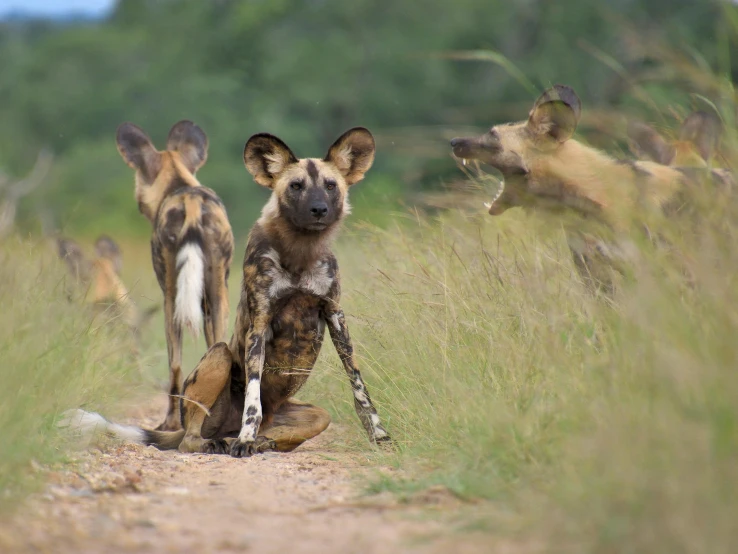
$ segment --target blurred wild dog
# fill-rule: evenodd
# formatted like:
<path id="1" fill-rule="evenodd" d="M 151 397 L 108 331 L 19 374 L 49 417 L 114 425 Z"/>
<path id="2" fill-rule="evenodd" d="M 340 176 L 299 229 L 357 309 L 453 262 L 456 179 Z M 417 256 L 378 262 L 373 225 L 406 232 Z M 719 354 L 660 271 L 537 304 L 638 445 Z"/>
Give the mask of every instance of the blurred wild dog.
<path id="1" fill-rule="evenodd" d="M 71 239 L 60 237 L 56 238 L 56 246 L 58 255 L 66 264 L 69 271 L 77 285 L 86 288 L 85 300 L 96 306 L 106 306 L 113 303 L 120 307 L 124 320 L 137 337 L 141 328 L 158 309 L 157 305 L 141 311 L 137 306 L 121 279 L 122 261 L 122 255 L 120 249 L 113 239 L 105 235 L 100 235 L 94 245 L 95 257 L 91 260 L 86 257 L 80 245 Z"/>
<path id="2" fill-rule="evenodd" d="M 164 151 L 157 151 L 144 131 L 130 122 L 121 124 L 117 131 L 117 144 L 119 152 L 128 165 L 135 170 L 135 196 L 141 213 L 149 219 L 153 227 L 151 246 L 154 270 L 164 295 L 165 326 L 170 374 L 169 407 L 165 420 L 157 429 L 173 431 L 181 428 L 180 401 L 182 378 L 181 368 L 182 326 L 187 326 L 196 337 L 204 317 L 204 332 L 208 347 L 225 339 L 229 311 L 227 285 L 234 241 L 224 205 L 214 191 L 201 185 L 194 174 L 207 160 L 208 138 L 196 124 L 185 120 L 175 124 L 170 131 Z"/>
<path id="3" fill-rule="evenodd" d="M 231 346 L 221 342 L 211 347 L 185 382 L 182 406 L 184 429 L 176 432 L 153 431 L 110 424 L 99 415 L 78 411 L 67 420 L 76 428 L 100 428 L 108 434 L 131 441 L 189 452 L 228 453 L 238 458 L 270 450 L 289 451 L 322 432 L 331 420 L 325 409 L 295 400 L 294 396 L 307 379 L 318 357 L 326 326 L 352 386 L 355 409 L 372 442 L 391 441 L 388 434 L 382 426 L 358 368 L 340 300 L 341 287 L 337 262 L 330 245 L 344 217 L 349 213 L 348 188 L 361 180 L 374 161 L 375 145 L 372 135 L 364 128 L 352 128 L 335 141 L 324 158 L 298 159 L 283 141 L 269 134 L 254 134 L 245 145 L 244 163 L 256 182 L 273 192 L 249 236 L 244 259 L 242 292 Z"/>
<path id="4" fill-rule="evenodd" d="M 665 138 L 651 126 L 641 122 L 631 122 L 628 127 L 629 146 L 632 153 L 641 160 L 647 160 L 677 168 L 696 177 L 702 173 L 687 168 L 698 168 L 708 173 L 709 179 L 723 189 L 731 189 L 735 182 L 732 171 L 720 167 L 720 145 L 723 128 L 721 120 L 717 115 L 703 111 L 694 111 L 685 118 L 680 127 L 676 139 L 670 141 Z"/>
<path id="5" fill-rule="evenodd" d="M 543 93 L 535 102 L 526 121 L 496 125 L 479 137 L 455 138 L 450 142 L 454 155 L 463 161 L 474 160 L 494 167 L 503 174 L 503 182 L 492 202 L 485 205 L 491 215 L 499 215 L 509 208 L 519 206 L 530 210 L 553 214 L 562 221 L 575 265 L 587 284 L 594 289 L 609 293 L 613 292 L 615 271 L 621 274 L 636 251 L 629 237 L 635 218 L 658 217 L 680 200 L 680 193 L 689 181 L 689 176 L 677 169 L 651 161 L 618 161 L 599 151 L 572 139 L 581 114 L 581 103 L 575 92 L 568 86 L 556 85 Z"/>

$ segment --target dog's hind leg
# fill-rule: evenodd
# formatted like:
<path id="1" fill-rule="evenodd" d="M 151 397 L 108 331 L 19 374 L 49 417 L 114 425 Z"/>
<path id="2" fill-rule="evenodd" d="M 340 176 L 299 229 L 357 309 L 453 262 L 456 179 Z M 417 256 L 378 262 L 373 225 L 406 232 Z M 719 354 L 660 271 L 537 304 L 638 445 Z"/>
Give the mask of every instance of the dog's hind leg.
<path id="1" fill-rule="evenodd" d="M 207 436 L 209 430 L 217 430 L 228 415 L 227 411 L 230 407 L 230 377 L 233 360 L 230 350 L 225 343 L 220 342 L 213 345 L 206 353 L 186 380 L 184 384 L 181 402 L 185 435 L 179 447 L 182 452 L 226 453 L 225 445 L 222 441 L 205 439 L 203 435 L 204 427 Z"/>
<path id="2" fill-rule="evenodd" d="M 264 445 L 264 450 L 276 450 L 286 452 L 294 449 L 304 442 L 316 436 L 325 430 L 330 422 L 330 415 L 323 408 L 293 399 L 289 399 L 277 409 L 269 423 L 260 430 L 257 442 L 269 442 Z"/>

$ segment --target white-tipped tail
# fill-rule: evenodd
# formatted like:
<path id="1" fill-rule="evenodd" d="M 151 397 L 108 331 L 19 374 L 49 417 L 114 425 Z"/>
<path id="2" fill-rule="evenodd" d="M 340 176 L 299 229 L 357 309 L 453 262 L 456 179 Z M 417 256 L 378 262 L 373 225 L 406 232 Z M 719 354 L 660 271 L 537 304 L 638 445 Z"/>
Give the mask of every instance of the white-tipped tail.
<path id="1" fill-rule="evenodd" d="M 109 422 L 103 418 L 100 414 L 79 409 L 73 409 L 65 412 L 62 419 L 58 422 L 58 426 L 72 433 L 75 437 L 89 443 L 103 437 L 129 443 L 145 444 L 146 433 L 138 427 L 121 425 Z"/>
<path id="2" fill-rule="evenodd" d="M 199 337 L 199 332 L 202 322 L 202 310 L 201 306 L 204 286 L 204 259 L 201 247 L 195 243 L 186 243 L 180 249 L 177 255 L 176 264 L 178 273 L 177 278 L 174 318 L 179 324 L 188 328 L 195 338 Z"/>

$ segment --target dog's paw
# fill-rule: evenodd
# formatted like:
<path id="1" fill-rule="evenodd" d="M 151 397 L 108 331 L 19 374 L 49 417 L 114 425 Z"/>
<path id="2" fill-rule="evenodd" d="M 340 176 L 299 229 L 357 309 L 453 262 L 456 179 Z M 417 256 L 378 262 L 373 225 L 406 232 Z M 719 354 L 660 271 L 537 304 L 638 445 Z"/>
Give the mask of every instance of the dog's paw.
<path id="1" fill-rule="evenodd" d="M 201 449 L 201 452 L 207 454 L 225 454 L 229 453 L 229 446 L 226 440 L 220 439 L 212 439 L 204 442 Z"/>
<path id="2" fill-rule="evenodd" d="M 381 449 L 387 451 L 397 451 L 398 449 L 397 443 L 388 435 L 374 439 L 374 443 Z"/>
<path id="3" fill-rule="evenodd" d="M 256 442 L 252 440 L 246 441 L 236 440 L 231 444 L 230 451 L 230 456 L 238 458 L 249 457 L 256 453 Z"/>
<path id="4" fill-rule="evenodd" d="M 249 457 L 255 454 L 262 453 L 267 451 L 276 450 L 277 445 L 275 441 L 266 437 L 260 436 L 252 441 L 244 441 L 236 440 L 231 444 L 230 453 L 232 457 Z"/>

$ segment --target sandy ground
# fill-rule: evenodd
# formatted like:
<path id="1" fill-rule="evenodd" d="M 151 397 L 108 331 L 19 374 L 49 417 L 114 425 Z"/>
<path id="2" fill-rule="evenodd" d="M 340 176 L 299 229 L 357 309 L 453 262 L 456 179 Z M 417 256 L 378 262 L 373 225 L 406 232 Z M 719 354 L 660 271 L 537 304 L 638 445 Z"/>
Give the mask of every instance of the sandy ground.
<path id="1" fill-rule="evenodd" d="M 391 495 L 362 496 L 358 476 L 369 469 L 359 455 L 337 451 L 330 446 L 342 432 L 340 426 L 332 424 L 326 432 L 289 454 L 271 453 L 240 460 L 228 456 L 183 454 L 134 445 L 115 446 L 82 454 L 74 471 L 50 471 L 44 492 L 32 497 L 13 519 L 0 524 L 0 552 L 86 553 L 149 552 L 370 553 L 448 553 L 506 552 L 511 549 L 487 536 L 461 533 L 448 524 L 449 516 L 462 507 L 460 501 L 445 490 L 428 490 L 401 504 Z M 163 396 L 133 413 L 130 421 L 153 426 L 165 411 Z"/>

